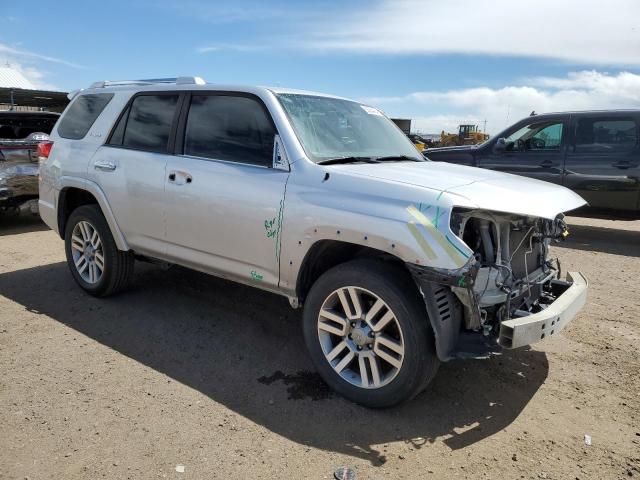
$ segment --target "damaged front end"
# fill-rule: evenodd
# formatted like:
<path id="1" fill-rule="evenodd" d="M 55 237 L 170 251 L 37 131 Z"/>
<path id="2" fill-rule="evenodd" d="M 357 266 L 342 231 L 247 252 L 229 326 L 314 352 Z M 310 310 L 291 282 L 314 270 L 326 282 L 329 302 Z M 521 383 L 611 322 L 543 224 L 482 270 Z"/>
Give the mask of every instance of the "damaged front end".
<path id="1" fill-rule="evenodd" d="M 496 347 L 515 348 L 533 343 L 558 332 L 575 316 L 585 302 L 587 281 L 580 273 L 569 273 L 566 280 L 560 280 L 561 269 L 558 260 L 549 257 L 550 242 L 563 240 L 569 233 L 561 214 L 553 220 L 542 218 L 472 209 L 455 208 L 451 213 L 450 228 L 474 253 L 468 263 L 459 270 L 440 270 L 412 267 L 412 272 L 421 289 L 436 338 L 436 345 L 441 361 L 458 357 L 483 356 Z M 439 310 L 444 304 L 458 318 L 442 320 Z"/>

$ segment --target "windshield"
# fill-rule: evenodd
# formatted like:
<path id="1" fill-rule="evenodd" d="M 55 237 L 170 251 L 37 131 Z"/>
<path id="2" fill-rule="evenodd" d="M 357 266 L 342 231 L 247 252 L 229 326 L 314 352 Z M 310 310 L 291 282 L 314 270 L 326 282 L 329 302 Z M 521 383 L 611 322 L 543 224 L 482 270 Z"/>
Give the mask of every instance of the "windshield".
<path id="1" fill-rule="evenodd" d="M 288 115 L 293 127 L 307 154 L 313 161 L 320 162 L 324 160 L 348 157 L 365 157 L 369 158 L 388 157 L 407 157 L 417 160 L 424 160 L 409 140 L 395 124 L 376 109 L 347 100 L 300 94 L 277 94 L 280 102 Z"/>

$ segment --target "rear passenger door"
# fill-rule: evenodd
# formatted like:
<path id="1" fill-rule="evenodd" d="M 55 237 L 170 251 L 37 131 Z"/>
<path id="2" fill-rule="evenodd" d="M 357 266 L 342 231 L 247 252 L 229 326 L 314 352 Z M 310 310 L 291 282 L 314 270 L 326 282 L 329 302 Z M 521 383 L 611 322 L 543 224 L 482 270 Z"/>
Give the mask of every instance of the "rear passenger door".
<path id="1" fill-rule="evenodd" d="M 257 283 L 268 290 L 278 286 L 279 273 L 280 223 L 283 214 L 285 187 L 290 172 L 272 168 L 274 143 L 276 129 L 267 108 L 258 97 L 238 93 L 194 92 L 186 96 L 179 128 L 180 133 L 176 148 L 176 155 L 168 160 L 166 180 L 166 221 L 169 258 L 179 263 L 246 283 Z"/>
<path id="2" fill-rule="evenodd" d="M 145 92 L 136 95 L 131 99 L 118 120 L 105 146 L 101 147 L 93 158 L 89 167 L 97 182 L 105 193 L 120 228 L 131 247 L 141 254 L 162 256 L 166 253 L 164 212 L 165 204 L 165 172 L 167 161 L 175 139 L 173 132 L 178 119 L 178 107 L 181 94 L 174 92 Z"/>
<path id="3" fill-rule="evenodd" d="M 637 116 L 629 114 L 598 114 L 594 115 L 579 115 L 575 117 L 572 142 L 566 160 L 566 170 L 564 178 L 564 185 L 580 194 L 592 207 L 625 211 L 637 211 L 639 207 L 640 185 L 640 165 L 639 124 Z"/>

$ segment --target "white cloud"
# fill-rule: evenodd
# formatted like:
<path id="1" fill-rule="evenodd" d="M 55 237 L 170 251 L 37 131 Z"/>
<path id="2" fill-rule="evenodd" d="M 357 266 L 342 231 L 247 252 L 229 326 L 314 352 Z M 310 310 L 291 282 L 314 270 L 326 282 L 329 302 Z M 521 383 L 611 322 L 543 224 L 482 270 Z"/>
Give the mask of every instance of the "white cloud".
<path id="1" fill-rule="evenodd" d="M 0 66 L 8 66 L 13 69 L 18 71 L 34 85 L 37 89 L 52 90 L 58 90 L 60 89 L 45 79 L 50 76 L 46 66 L 48 64 L 55 64 L 78 69 L 84 68 L 83 66 L 58 58 L 24 50 L 0 43 Z"/>
<path id="2" fill-rule="evenodd" d="M 26 66 L 16 62 L 7 62 L 11 68 L 19 72 L 32 83 L 35 88 L 38 89 L 54 91 L 61 90 L 57 86 L 46 81 L 46 77 L 48 76 L 48 72 L 44 71 L 39 68 L 32 66 Z"/>
<path id="3" fill-rule="evenodd" d="M 507 86 L 500 88 L 481 87 L 446 91 L 428 91 L 416 92 L 403 96 L 366 98 L 361 101 L 380 107 L 390 116 L 410 117 L 414 119 L 414 128 L 433 133 L 439 132 L 443 129 L 453 131 L 459 123 L 475 123 L 481 126 L 487 120 L 487 130 L 494 134 L 535 110 L 539 113 L 554 111 L 601 109 L 640 108 L 640 75 L 624 72 L 613 75 L 604 72 L 592 71 L 571 72 L 565 77 L 543 77 L 528 79 L 525 85 Z"/>
<path id="4" fill-rule="evenodd" d="M 330 19 L 307 27 L 303 37 L 307 47 L 320 50 L 391 54 L 429 54 L 440 53 L 481 54 L 549 58 L 584 64 L 623 65 L 640 65 L 640 2 L 636 0 L 609 0 L 605 3 L 581 0 L 538 0 L 534 2 L 507 0 L 494 0 L 490 5 L 476 0 L 460 0 L 449 2 L 438 0 L 383 0 L 377 4 L 351 12 L 333 13 Z"/>
<path id="5" fill-rule="evenodd" d="M 85 68 L 78 64 L 61 59 L 25 50 L 17 49 L 8 45 L 0 43 L 0 54 L 11 56 L 15 58 L 29 60 L 36 60 L 63 65 L 69 67 L 80 69 Z"/>
<path id="6" fill-rule="evenodd" d="M 242 0 L 223 5 L 214 5 L 196 0 L 179 3 L 181 13 L 209 23 L 222 24 L 236 23 L 252 29 L 259 37 L 254 45 L 244 44 L 237 51 L 250 51 L 268 46 L 283 50 L 303 50 L 319 53 L 347 52 L 373 55 L 436 54 L 485 55 L 549 59 L 581 65 L 639 66 L 640 60 L 640 0 L 607 0 L 606 4 L 589 0 L 538 0 L 534 2 L 503 0 L 480 2 L 476 0 L 376 0 L 354 4 L 346 2 L 335 8 L 327 8 L 320 3 L 288 5 Z M 214 44 L 212 48 L 202 47 L 199 51 L 233 50 L 233 44 L 223 48 Z M 252 26 L 260 22 L 260 29 Z"/>

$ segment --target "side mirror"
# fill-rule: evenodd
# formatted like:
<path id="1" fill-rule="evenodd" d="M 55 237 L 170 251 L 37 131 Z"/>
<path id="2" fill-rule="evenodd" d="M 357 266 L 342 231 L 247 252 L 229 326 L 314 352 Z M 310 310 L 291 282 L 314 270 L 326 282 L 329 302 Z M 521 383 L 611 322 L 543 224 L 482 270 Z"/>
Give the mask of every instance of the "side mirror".
<path id="1" fill-rule="evenodd" d="M 493 148 L 494 152 L 499 153 L 506 151 L 507 146 L 505 138 L 498 138 Z"/>

